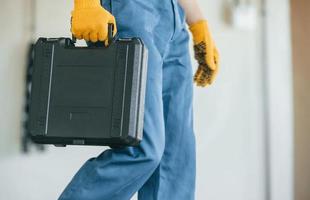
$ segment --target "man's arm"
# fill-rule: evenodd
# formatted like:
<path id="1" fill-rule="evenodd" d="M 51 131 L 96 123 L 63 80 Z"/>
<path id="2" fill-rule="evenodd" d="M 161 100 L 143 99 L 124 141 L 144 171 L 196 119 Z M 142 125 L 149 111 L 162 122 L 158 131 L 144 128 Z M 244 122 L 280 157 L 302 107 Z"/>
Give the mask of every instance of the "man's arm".
<path id="1" fill-rule="evenodd" d="M 197 1 L 198 0 L 179 0 L 180 5 L 181 5 L 184 10 L 186 14 L 186 20 L 188 24 L 192 24 L 199 21 L 204 19 L 203 13 L 202 12 Z"/>
<path id="2" fill-rule="evenodd" d="M 180 5 L 184 9 L 186 16 L 186 20 L 189 26 L 190 31 L 191 31 L 193 36 L 194 44 L 195 57 L 199 65 L 194 77 L 194 82 L 199 86 L 204 87 L 212 84 L 218 72 L 219 62 L 219 54 L 214 42 L 212 38 L 209 30 L 207 21 L 204 17 L 197 0 L 179 0 Z"/>

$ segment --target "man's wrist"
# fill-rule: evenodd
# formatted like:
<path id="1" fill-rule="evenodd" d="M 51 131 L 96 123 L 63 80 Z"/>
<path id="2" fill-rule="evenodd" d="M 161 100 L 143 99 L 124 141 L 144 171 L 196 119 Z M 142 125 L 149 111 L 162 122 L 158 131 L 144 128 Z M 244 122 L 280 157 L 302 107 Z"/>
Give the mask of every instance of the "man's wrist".
<path id="1" fill-rule="evenodd" d="M 189 29 L 191 32 L 193 36 L 193 39 L 195 44 L 201 42 L 203 40 L 204 40 L 206 33 L 207 35 L 208 29 L 208 24 L 207 20 L 203 19 L 196 21 L 196 22 L 189 25 Z"/>
<path id="2" fill-rule="evenodd" d="M 201 26 L 201 24 L 208 25 L 208 23 L 206 19 L 202 18 L 200 19 L 198 19 L 192 22 L 188 22 L 188 24 L 190 28 L 193 27 L 197 26 Z"/>
<path id="3" fill-rule="evenodd" d="M 202 16 L 197 17 L 199 16 L 195 17 L 187 18 L 187 20 L 186 20 L 188 25 L 190 26 L 197 23 L 201 21 L 206 21 L 206 19 Z"/>
<path id="4" fill-rule="evenodd" d="M 74 8 L 75 10 L 78 9 L 92 8 L 96 8 L 96 7 L 100 6 L 100 0 L 74 0 Z"/>

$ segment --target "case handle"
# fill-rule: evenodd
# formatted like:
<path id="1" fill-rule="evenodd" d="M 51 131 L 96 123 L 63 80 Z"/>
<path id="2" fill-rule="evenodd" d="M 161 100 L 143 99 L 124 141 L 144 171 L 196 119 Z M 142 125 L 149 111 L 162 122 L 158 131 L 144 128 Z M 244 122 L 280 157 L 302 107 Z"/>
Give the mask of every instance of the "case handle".
<path id="1" fill-rule="evenodd" d="M 114 30 L 114 24 L 112 23 L 108 23 L 108 44 L 110 45 L 114 40 L 113 34 Z M 72 34 L 72 42 L 75 43 L 76 43 L 76 39 L 77 40 L 75 36 Z M 103 42 L 96 42 L 95 44 L 101 43 L 105 43 Z M 100 44 L 99 46 L 101 46 Z M 72 22 L 72 19 L 71 20 Z"/>

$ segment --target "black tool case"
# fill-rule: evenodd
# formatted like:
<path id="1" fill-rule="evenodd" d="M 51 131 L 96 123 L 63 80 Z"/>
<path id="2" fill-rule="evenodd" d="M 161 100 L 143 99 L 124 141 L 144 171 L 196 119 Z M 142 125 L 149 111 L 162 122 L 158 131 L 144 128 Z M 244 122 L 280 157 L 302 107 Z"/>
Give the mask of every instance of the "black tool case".
<path id="1" fill-rule="evenodd" d="M 29 127 L 32 139 L 37 143 L 48 144 L 53 144 L 57 146 L 74 145 L 130 146 L 138 144 L 142 138 L 146 79 L 147 73 L 147 50 L 140 38 L 117 39 L 107 47 L 99 47 L 95 46 L 89 47 L 75 47 L 75 43 L 69 38 L 39 38 L 34 47 L 34 65 L 31 92 Z"/>

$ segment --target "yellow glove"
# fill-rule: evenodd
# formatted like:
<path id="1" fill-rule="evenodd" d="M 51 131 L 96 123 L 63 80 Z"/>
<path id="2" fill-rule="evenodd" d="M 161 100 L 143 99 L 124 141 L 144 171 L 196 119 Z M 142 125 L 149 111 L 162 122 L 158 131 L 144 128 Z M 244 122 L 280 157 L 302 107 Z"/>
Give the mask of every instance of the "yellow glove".
<path id="1" fill-rule="evenodd" d="M 78 39 L 84 39 L 87 41 L 97 42 L 98 41 L 104 41 L 107 46 L 108 30 L 108 23 L 114 23 L 113 37 L 117 32 L 115 19 L 113 15 L 111 14 L 100 5 L 100 0 L 74 0 L 74 9 L 71 13 L 72 17 L 72 26 L 71 30 L 73 35 Z"/>
<path id="2" fill-rule="evenodd" d="M 204 87 L 212 84 L 215 78 L 218 71 L 219 61 L 219 55 L 218 51 L 215 46 L 214 42 L 208 29 L 208 24 L 206 20 L 201 20 L 197 22 L 189 25 L 189 28 L 192 33 L 194 42 L 194 46 L 195 58 L 198 62 L 199 66 L 195 74 L 194 78 L 194 82 L 199 86 Z"/>

